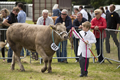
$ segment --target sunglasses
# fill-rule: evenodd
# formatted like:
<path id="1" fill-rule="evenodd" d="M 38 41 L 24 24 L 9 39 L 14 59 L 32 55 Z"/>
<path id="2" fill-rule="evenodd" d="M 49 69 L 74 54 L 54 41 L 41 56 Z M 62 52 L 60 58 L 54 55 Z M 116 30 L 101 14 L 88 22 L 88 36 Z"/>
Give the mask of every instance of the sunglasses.
<path id="1" fill-rule="evenodd" d="M 95 13 L 95 15 L 98 15 L 100 13 Z"/>
<path id="2" fill-rule="evenodd" d="M 67 15 L 62 13 L 61 13 L 63 15 Z"/>

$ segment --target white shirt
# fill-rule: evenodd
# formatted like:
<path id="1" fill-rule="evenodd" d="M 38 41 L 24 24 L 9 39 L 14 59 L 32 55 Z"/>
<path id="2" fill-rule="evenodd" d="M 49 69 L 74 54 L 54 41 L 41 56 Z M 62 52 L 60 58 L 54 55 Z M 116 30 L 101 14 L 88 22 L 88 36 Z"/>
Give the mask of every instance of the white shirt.
<path id="1" fill-rule="evenodd" d="M 92 20 L 95 16 L 95 14 L 90 12 L 90 13 Z"/>
<path id="2" fill-rule="evenodd" d="M 88 21 L 88 14 L 87 13 L 83 8 L 80 12 L 82 13 L 83 17 L 87 19 Z"/>
<path id="3" fill-rule="evenodd" d="M 45 25 L 50 25 L 50 24 L 54 25 L 53 19 L 51 17 L 47 17 L 45 21 Z M 37 21 L 36 25 L 43 25 L 44 20 L 43 16 L 41 17 L 39 17 Z"/>
<path id="4" fill-rule="evenodd" d="M 101 16 L 102 17 L 106 19 L 106 16 L 103 12 Z"/>
<path id="5" fill-rule="evenodd" d="M 96 43 L 96 39 L 93 33 L 89 30 L 87 32 L 86 36 L 85 36 L 85 31 L 82 30 L 82 31 L 79 32 L 83 38 L 85 42 L 87 40 L 88 41 L 88 44 L 87 44 L 87 58 L 89 58 L 91 56 L 91 52 L 90 52 L 89 48 L 91 48 L 91 45 L 92 43 Z M 79 39 L 80 41 L 79 41 L 78 51 L 77 54 L 78 56 L 80 56 L 80 54 L 82 53 L 82 57 L 86 57 L 86 44 L 81 39 Z M 77 35 L 73 32 L 73 34 L 75 36 L 75 38 L 79 38 L 79 37 L 81 38 L 80 36 L 78 37 L 77 35 L 80 35 L 77 33 Z"/>

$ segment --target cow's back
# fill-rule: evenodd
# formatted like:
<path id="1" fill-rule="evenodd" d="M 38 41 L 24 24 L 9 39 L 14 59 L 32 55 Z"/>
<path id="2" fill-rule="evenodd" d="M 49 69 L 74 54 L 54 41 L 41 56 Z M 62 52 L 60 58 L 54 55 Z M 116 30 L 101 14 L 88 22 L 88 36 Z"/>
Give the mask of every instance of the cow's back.
<path id="1" fill-rule="evenodd" d="M 44 36 L 45 39 L 46 37 L 44 35 L 46 35 L 48 32 L 47 28 L 49 27 L 47 26 L 42 27 L 44 26 L 42 25 L 35 25 L 24 23 L 15 23 L 13 24 L 8 28 L 7 33 L 7 39 L 9 43 L 14 44 L 19 44 L 24 47 L 28 49 L 33 50 L 31 49 L 35 50 L 35 42 L 39 36 L 40 39 L 38 40 L 42 40 L 38 42 L 41 42 L 45 40 L 42 38 Z"/>

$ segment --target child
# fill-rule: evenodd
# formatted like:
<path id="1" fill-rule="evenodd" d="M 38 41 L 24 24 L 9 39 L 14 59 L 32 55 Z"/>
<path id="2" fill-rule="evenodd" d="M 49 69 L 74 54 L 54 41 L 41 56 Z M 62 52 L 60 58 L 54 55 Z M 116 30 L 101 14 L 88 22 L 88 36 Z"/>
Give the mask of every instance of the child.
<path id="1" fill-rule="evenodd" d="M 78 54 L 79 57 L 79 62 L 81 70 L 81 74 L 80 77 L 84 77 L 83 76 L 87 77 L 88 71 L 87 71 L 89 63 L 89 58 L 91 54 L 89 48 L 91 48 L 91 44 L 94 43 L 96 43 L 96 39 L 94 35 L 90 30 L 91 25 L 89 21 L 85 21 L 87 22 L 82 23 L 82 31 L 79 32 L 79 34 L 74 31 L 73 32 L 73 36 L 74 34 L 75 38 L 79 38 L 79 37 L 84 39 L 85 42 L 83 42 L 80 38 L 79 41 L 80 39 L 79 43 L 77 56 Z M 72 30 L 75 30 L 73 26 Z M 86 44 L 87 46 L 87 51 L 86 48 Z"/>

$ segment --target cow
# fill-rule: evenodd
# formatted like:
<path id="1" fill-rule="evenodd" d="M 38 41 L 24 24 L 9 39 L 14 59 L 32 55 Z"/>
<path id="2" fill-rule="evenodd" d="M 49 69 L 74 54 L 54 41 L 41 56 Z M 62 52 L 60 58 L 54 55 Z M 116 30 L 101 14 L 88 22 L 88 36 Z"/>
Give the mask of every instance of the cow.
<path id="1" fill-rule="evenodd" d="M 11 25 L 8 29 L 6 33 L 7 41 L 8 42 L 10 46 L 13 51 L 12 61 L 11 66 L 11 70 L 14 70 L 15 63 L 15 59 L 17 60 L 21 71 L 25 71 L 25 70 L 21 62 L 20 58 L 20 54 L 21 50 L 23 47 L 33 52 L 38 52 L 39 55 L 43 58 L 44 62 L 44 66 L 41 70 L 41 72 L 46 72 L 44 71 L 48 70 L 48 73 L 52 72 L 52 69 L 51 64 L 53 55 L 55 52 L 56 51 L 51 48 L 51 44 L 53 43 L 52 36 L 54 37 L 54 42 L 57 46 L 61 41 L 67 40 L 68 36 L 68 33 L 66 32 L 66 28 L 64 23 L 59 23 L 55 25 L 51 25 L 47 26 L 43 25 L 38 25 L 23 23 L 15 23 Z M 47 66 L 48 63 L 48 68 Z"/>

